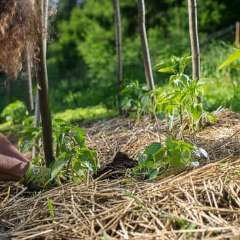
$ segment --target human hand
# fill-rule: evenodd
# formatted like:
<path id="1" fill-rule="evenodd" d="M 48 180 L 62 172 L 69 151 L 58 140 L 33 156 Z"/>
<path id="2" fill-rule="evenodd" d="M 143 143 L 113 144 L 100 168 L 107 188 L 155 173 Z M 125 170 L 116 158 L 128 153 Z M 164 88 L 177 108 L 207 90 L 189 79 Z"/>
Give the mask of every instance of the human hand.
<path id="1" fill-rule="evenodd" d="M 22 178 L 25 174 L 28 168 L 29 164 L 29 160 L 22 154 L 18 151 L 14 145 L 10 143 L 6 137 L 4 135 L 0 134 L 0 180 L 18 180 Z"/>

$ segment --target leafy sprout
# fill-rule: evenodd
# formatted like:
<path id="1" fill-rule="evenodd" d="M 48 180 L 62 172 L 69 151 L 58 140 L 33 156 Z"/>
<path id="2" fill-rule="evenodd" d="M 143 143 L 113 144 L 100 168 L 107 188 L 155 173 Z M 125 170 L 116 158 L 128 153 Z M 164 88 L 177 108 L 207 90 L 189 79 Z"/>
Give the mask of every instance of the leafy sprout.
<path id="1" fill-rule="evenodd" d="M 146 147 L 144 151 L 139 157 L 139 163 L 137 167 L 133 171 L 134 175 L 139 176 L 143 176 L 148 179 L 151 180 L 162 174 L 164 174 L 170 170 L 174 169 L 175 171 L 183 169 L 186 167 L 191 165 L 192 161 L 192 155 L 196 147 L 190 143 L 182 140 L 178 140 L 168 137 L 164 143 L 165 144 L 157 143 L 153 143 Z"/>

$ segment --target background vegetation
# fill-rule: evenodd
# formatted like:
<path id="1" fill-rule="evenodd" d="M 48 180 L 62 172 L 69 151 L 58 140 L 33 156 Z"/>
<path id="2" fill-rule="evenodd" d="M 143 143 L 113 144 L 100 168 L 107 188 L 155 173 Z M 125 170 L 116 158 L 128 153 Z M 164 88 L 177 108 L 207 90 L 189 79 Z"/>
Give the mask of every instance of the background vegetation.
<path id="1" fill-rule="evenodd" d="M 49 40 L 48 63 L 51 105 L 55 112 L 63 111 L 69 108 L 87 107 L 102 104 L 111 109 L 115 109 L 116 83 L 116 75 L 114 31 L 114 16 L 112 2 L 108 0 L 97 1 L 93 0 L 59 0 L 57 7 L 57 14 L 52 16 L 50 20 L 51 27 Z M 238 18 L 240 7 L 237 0 L 228 1 L 224 0 L 199 0 L 199 25 L 202 55 L 202 80 L 204 84 L 204 103 L 208 110 L 214 110 L 221 105 L 239 110 L 237 100 L 234 96 L 234 91 L 231 78 L 232 74 L 228 68 L 218 72 L 217 68 L 233 50 L 234 32 L 234 25 Z M 187 1 L 180 0 L 176 1 L 168 0 L 159 2 L 159 0 L 146 1 L 147 15 L 147 25 L 150 48 L 153 66 L 167 59 L 172 55 L 181 56 L 190 54 L 188 31 Z M 145 82 L 137 21 L 138 17 L 136 1 L 126 0 L 121 2 L 123 34 L 124 68 L 124 84 L 137 80 L 140 84 Z M 8 103 L 18 99 L 28 102 L 26 74 L 22 73 L 18 82 L 12 79 L 10 89 L 11 94 L 7 95 L 4 83 L 5 77 L 1 76 L 0 85 L 0 111 Z M 169 74 L 159 74 L 155 67 L 154 78 L 158 86 L 164 86 L 168 82 Z M 50 5 L 54 8 L 56 1 L 52 1 Z"/>

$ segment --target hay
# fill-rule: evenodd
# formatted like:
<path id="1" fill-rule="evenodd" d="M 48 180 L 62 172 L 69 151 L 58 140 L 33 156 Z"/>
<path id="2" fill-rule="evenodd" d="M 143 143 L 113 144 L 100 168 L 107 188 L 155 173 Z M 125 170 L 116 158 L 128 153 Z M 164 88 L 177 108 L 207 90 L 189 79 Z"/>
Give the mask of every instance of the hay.
<path id="1" fill-rule="evenodd" d="M 126 152 L 131 158 L 136 158 L 139 153 L 143 151 L 146 146 L 153 142 L 159 142 L 164 141 L 168 132 L 167 124 L 165 120 L 157 122 L 147 118 L 136 121 L 124 118 L 115 118 L 110 120 L 96 123 L 87 128 L 88 134 L 88 145 L 92 148 L 97 150 L 99 160 L 101 164 L 111 162 L 112 159 L 116 152 L 121 151 Z M 206 127 L 202 130 L 195 134 L 185 135 L 184 138 L 202 148 L 206 149 L 209 154 L 210 161 L 213 162 L 231 155 L 240 155 L 240 114 L 231 112 L 227 110 L 222 110 L 216 114 L 218 120 L 214 125 Z"/>
<path id="2" fill-rule="evenodd" d="M 13 239 L 109 239 L 219 239 L 233 238 L 240 235 L 240 182 L 239 135 L 240 121 L 239 116 L 225 111 L 219 114 L 219 120 L 217 124 L 206 128 L 195 136 L 188 139 L 205 146 L 209 152 L 212 146 L 217 154 L 210 153 L 210 163 L 204 165 L 197 169 L 187 171 L 152 182 L 145 182 L 127 178 L 116 180 L 93 180 L 79 185 L 69 184 L 35 195 L 28 193 L 26 189 L 20 185 L 16 184 L 9 185 L 5 183 L 0 186 L 0 233 L 3 232 L 2 238 L 9 236 Z M 105 162 L 110 161 L 115 151 L 123 150 L 134 156 L 148 144 L 153 141 L 164 139 L 164 125 L 153 124 L 147 119 L 137 123 L 127 119 L 114 119 L 107 121 L 99 122 L 88 128 L 88 139 L 89 145 L 97 147 L 99 159 Z M 223 129 L 227 126 L 229 131 L 218 135 L 217 130 Z M 220 155 L 229 157 L 215 158 Z M 158 129 L 162 128 L 159 135 Z"/>
<path id="3" fill-rule="evenodd" d="M 177 176 L 171 176 L 166 179 L 152 183 L 131 181 L 127 179 L 112 181 L 93 181 L 89 183 L 79 185 L 69 184 L 29 198 L 25 197 L 23 191 L 13 197 L 1 196 L 1 210 L 0 217 L 2 226 L 7 230 L 13 239 L 35 239 L 40 236 L 44 239 L 99 239 L 105 235 L 112 237 L 111 239 L 177 239 L 189 237 L 189 239 L 218 237 L 219 239 L 228 236 L 232 237 L 240 234 L 240 159 L 230 162 L 226 159 L 218 163 L 210 164 L 189 173 L 185 172 Z M 54 207 L 54 219 L 47 205 L 50 198 Z"/>

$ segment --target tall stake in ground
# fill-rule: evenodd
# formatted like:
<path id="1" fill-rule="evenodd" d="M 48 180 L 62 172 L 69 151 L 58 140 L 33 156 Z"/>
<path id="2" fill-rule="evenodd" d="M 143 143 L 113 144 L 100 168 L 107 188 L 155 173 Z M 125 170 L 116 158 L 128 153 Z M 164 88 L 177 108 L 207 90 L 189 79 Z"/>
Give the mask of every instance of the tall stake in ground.
<path id="1" fill-rule="evenodd" d="M 191 46 L 192 58 L 192 76 L 194 80 L 198 81 L 200 78 L 200 50 L 199 41 L 198 30 L 197 11 L 197 0 L 188 0 L 188 4 L 189 24 L 189 29 Z"/>
<path id="2" fill-rule="evenodd" d="M 47 45 L 48 29 L 48 12 L 49 4 L 49 0 L 43 0 L 42 3 L 42 9 L 43 15 L 42 13 L 43 23 L 43 29 L 44 33 L 43 38 L 43 47 L 44 61 L 45 73 L 45 77 L 47 84 L 47 88 L 48 86 L 48 79 L 47 62 Z"/>
<path id="3" fill-rule="evenodd" d="M 28 84 L 29 100 L 30 110 L 33 111 L 34 107 L 33 93 L 32 80 L 32 61 L 31 48 L 29 43 L 28 43 L 26 48 L 27 66 L 27 70 Z"/>
<path id="4" fill-rule="evenodd" d="M 145 16 L 145 4 L 144 0 L 138 0 L 139 21 L 139 28 L 141 39 L 141 41 L 143 53 L 144 62 L 145 74 L 148 86 L 149 86 L 150 90 L 156 89 L 155 88 L 153 76 L 151 61 L 148 43 L 147 35 L 146 31 Z"/>
<path id="5" fill-rule="evenodd" d="M 44 5 L 40 4 L 45 0 L 41 0 L 41 3 L 37 6 L 40 12 L 40 17 L 39 19 L 41 28 L 38 35 L 38 40 L 39 52 L 38 57 L 37 76 L 39 96 L 39 100 L 41 116 L 42 125 L 43 133 L 43 143 L 46 165 L 48 166 L 54 161 L 53 152 L 53 148 L 52 127 L 52 123 L 50 110 L 49 106 L 48 95 L 47 77 L 46 59 L 46 55 L 44 51 L 44 47 L 46 35 L 46 29 L 44 29 L 45 24 L 43 20 L 43 16 L 44 12 L 42 6 Z"/>
<path id="6" fill-rule="evenodd" d="M 123 89 L 123 65 L 122 46 L 122 35 L 121 20 L 121 16 L 119 0 L 112 0 L 113 4 L 115 19 L 115 39 L 116 45 L 117 63 L 117 97 L 119 113 L 121 114 L 122 113 L 121 104 L 121 96 L 120 98 L 122 87 Z"/>

